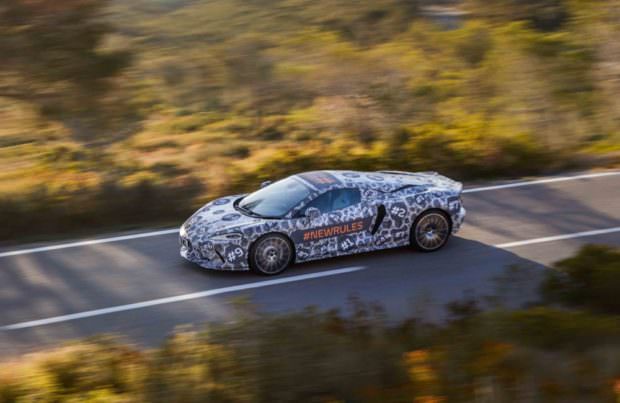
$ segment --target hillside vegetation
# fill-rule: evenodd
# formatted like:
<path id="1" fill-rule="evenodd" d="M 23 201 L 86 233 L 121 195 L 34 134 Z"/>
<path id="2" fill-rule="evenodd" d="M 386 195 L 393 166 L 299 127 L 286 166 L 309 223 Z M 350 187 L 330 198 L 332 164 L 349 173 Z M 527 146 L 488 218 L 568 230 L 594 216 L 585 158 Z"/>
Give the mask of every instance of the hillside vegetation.
<path id="1" fill-rule="evenodd" d="M 0 240 L 109 226 L 176 221 L 210 197 L 254 188 L 261 181 L 301 170 L 319 168 L 436 170 L 460 179 L 534 174 L 554 169 L 582 166 L 620 149 L 620 30 L 616 0 L 511 0 L 442 2 L 468 12 L 457 19 L 456 29 L 447 29 L 428 16 L 427 6 L 441 2 L 414 0 L 378 0 L 366 3 L 343 0 L 136 0 L 132 1 L 78 0 L 10 0 L 0 7 L 0 52 L 7 56 L 0 73 Z"/>

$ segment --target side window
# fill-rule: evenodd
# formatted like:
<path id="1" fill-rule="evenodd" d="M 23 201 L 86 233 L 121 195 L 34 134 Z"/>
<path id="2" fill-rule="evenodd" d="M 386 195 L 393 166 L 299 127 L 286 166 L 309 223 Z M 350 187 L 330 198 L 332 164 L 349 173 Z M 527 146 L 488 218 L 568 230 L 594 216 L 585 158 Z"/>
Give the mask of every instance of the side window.
<path id="1" fill-rule="evenodd" d="M 336 210 L 343 209 L 361 202 L 361 195 L 359 189 L 335 189 L 322 194 L 307 204 L 305 208 L 314 207 L 318 209 L 323 214 Z"/>
<path id="2" fill-rule="evenodd" d="M 319 209 L 322 214 L 331 211 L 331 205 L 332 195 L 333 191 L 329 191 L 320 195 L 306 205 L 305 208 L 312 207 Z"/>
<path id="3" fill-rule="evenodd" d="M 337 210 L 346 208 L 361 202 L 361 197 L 359 189 L 339 189 L 334 191 L 336 193 L 333 195 L 332 206 L 332 210 Z"/>

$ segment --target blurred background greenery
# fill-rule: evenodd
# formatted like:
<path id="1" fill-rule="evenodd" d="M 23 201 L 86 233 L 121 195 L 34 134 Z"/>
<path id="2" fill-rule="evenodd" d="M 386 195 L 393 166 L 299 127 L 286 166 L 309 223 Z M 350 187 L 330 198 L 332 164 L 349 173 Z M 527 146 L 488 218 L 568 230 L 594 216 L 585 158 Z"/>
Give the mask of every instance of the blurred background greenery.
<path id="1" fill-rule="evenodd" d="M 620 151 L 620 11 L 618 0 L 379 0 L 364 2 L 344 0 L 3 0 L 0 9 L 0 242 L 101 228 L 176 222 L 210 197 L 255 188 L 260 181 L 314 168 L 437 170 L 458 179 L 523 176 L 561 169 L 617 164 Z"/>
<path id="2" fill-rule="evenodd" d="M 37 402 L 392 402 L 617 402 L 620 398 L 620 307 L 616 296 L 604 289 L 617 291 L 620 278 L 620 249 L 589 244 L 574 256 L 559 262 L 546 273 L 538 300 L 516 310 L 510 310 L 499 302 L 505 296 L 499 281 L 498 295 L 485 297 L 492 305 L 471 297 L 448 304 L 446 321 L 429 322 L 416 316 L 396 323 L 387 320 L 380 306 L 352 298 L 347 312 L 330 311 L 324 312 L 309 308 L 302 312 L 280 315 L 258 313 L 248 306 L 240 306 L 238 320 L 212 325 L 198 331 L 180 329 L 161 346 L 148 350 L 138 348 L 112 336 L 101 336 L 65 345 L 54 350 L 24 356 L 18 361 L 1 362 L 0 371 L 0 403 Z M 513 267 L 500 277 L 509 280 L 518 271 L 527 276 L 528 267 Z"/>
<path id="3" fill-rule="evenodd" d="M 511 177 L 587 167 L 617 165 L 620 161 L 620 6 L 619 0 L 65 0 L 4 0 L 0 1 L 0 239 L 1 243 L 103 229 L 176 223 L 211 197 L 255 188 L 259 182 L 303 170 L 326 168 L 377 170 L 436 170 L 459 179 Z M 113 337 L 98 337 L 0 364 L 0 402 L 48 402 L 357 401 L 458 402 L 525 401 L 548 402 L 620 402 L 620 250 L 591 244 L 548 271 L 536 302 L 515 311 L 501 305 L 502 293 L 484 300 L 470 298 L 447 305 L 447 321 L 432 324 L 416 317 L 397 323 L 387 321 L 380 307 L 353 299 L 348 313 L 309 310 L 281 316 L 261 314 L 245 306 L 236 322 L 209 326 L 205 331 L 181 331 L 157 349 L 140 349 Z"/>

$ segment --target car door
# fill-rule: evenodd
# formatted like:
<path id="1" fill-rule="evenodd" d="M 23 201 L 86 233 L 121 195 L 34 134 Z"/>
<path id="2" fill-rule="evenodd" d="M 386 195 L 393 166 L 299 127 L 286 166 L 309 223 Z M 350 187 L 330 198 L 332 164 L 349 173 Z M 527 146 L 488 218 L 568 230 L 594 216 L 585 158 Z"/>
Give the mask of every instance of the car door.
<path id="1" fill-rule="evenodd" d="M 373 220 L 372 209 L 368 207 L 362 199 L 359 189 L 353 188 L 343 188 L 341 189 L 333 189 L 323 193 L 305 205 L 300 211 L 301 229 L 293 232 L 293 240 L 297 247 L 299 260 L 307 260 L 322 257 L 349 254 L 370 244 L 372 237 L 370 233 L 370 227 Z M 318 209 L 321 214 L 312 221 L 304 216 L 304 211 L 311 207 Z"/>

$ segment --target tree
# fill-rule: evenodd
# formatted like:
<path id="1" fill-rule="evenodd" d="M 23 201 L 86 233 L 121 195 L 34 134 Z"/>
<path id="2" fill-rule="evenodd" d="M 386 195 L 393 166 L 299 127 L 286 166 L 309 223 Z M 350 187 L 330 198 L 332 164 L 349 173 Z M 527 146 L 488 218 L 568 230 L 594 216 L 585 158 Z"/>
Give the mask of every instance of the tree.
<path id="1" fill-rule="evenodd" d="M 111 28 L 102 18 L 101 12 L 108 0 L 4 0 L 0 6 L 0 96 L 32 104 L 46 117 L 61 120 L 77 138 L 90 137 L 94 128 L 100 127 L 101 120 L 97 118 L 104 109 L 105 96 L 111 85 L 112 81 L 129 62 L 129 54 L 124 51 L 100 51 L 102 41 Z"/>

